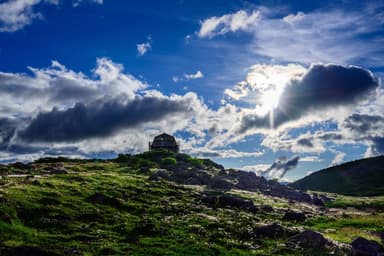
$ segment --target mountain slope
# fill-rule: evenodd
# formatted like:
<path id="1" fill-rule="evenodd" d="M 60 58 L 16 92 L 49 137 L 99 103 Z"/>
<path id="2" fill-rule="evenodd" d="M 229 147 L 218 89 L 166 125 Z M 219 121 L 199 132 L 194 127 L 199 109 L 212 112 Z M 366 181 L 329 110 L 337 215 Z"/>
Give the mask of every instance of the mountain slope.
<path id="1" fill-rule="evenodd" d="M 378 157 L 368 158 L 345 163 L 341 165 L 336 166 L 321 170 L 303 178 L 289 185 L 297 189 L 304 190 L 312 190 L 337 193 L 347 195 L 365 196 L 380 195 L 384 195 L 384 156 L 380 156 Z"/>
<path id="2" fill-rule="evenodd" d="M 377 211 L 372 215 L 367 211 L 364 215 L 342 214 L 336 216 L 328 212 L 325 207 L 319 207 L 301 198 L 309 195 L 280 185 L 243 172 L 227 169 L 209 160 L 193 158 L 187 155 L 162 152 L 151 152 L 133 156 L 123 155 L 113 160 L 80 160 L 60 158 L 44 159 L 28 164 L 17 163 L 4 166 L 0 165 L 0 255 L 8 256 L 19 255 L 168 255 L 327 255 L 350 255 L 350 243 L 358 237 L 379 241 L 384 225 L 383 198 L 376 198 Z M 359 202 L 349 199 L 352 206 Z M 350 223 L 355 223 L 351 233 Z"/>

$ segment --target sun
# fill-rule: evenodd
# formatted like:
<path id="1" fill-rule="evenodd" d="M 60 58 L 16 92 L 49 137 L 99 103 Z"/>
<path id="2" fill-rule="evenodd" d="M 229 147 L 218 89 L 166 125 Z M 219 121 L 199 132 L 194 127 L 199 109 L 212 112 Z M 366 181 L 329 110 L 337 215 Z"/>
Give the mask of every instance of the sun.
<path id="1" fill-rule="evenodd" d="M 278 107 L 279 101 L 282 91 L 278 90 L 272 90 L 272 89 L 264 92 L 261 98 L 261 111 L 262 111 L 264 115 L 269 115 L 269 123 L 270 129 L 274 129 L 274 110 Z"/>
<path id="2" fill-rule="evenodd" d="M 265 92 L 264 92 L 261 98 L 261 105 L 262 109 L 266 112 L 269 112 L 274 109 L 278 107 L 281 92 L 280 94 L 278 91 L 279 90 L 269 90 Z"/>

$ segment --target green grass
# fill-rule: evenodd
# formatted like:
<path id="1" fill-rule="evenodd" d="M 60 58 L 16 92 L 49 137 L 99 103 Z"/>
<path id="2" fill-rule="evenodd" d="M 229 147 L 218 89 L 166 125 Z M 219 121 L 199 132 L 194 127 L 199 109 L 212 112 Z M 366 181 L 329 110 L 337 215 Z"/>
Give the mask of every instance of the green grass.
<path id="1" fill-rule="evenodd" d="M 6 249 L 22 245 L 31 245 L 62 255 L 306 255 L 301 249 L 291 249 L 283 247 L 284 239 L 253 239 L 248 230 L 264 224 L 276 222 L 299 229 L 309 228 L 323 232 L 329 237 L 341 242 L 350 242 L 356 235 L 378 240 L 370 231 L 383 231 L 384 222 L 383 213 L 368 212 L 368 216 L 348 215 L 327 215 L 318 219 L 312 207 L 301 204 L 291 204 L 284 199 L 269 197 L 258 193 L 233 190 L 228 193 L 251 200 L 257 205 L 272 205 L 275 211 L 253 213 L 238 209 L 220 208 L 212 208 L 200 203 L 202 193 L 221 192 L 208 190 L 203 186 L 185 186 L 165 181 L 157 182 L 147 180 L 153 168 L 161 168 L 163 158 L 174 158 L 177 162 L 188 161 L 193 166 L 199 165 L 209 168 L 217 166 L 213 162 L 167 152 L 153 152 L 136 156 L 122 155 L 115 161 L 65 161 L 60 163 L 71 173 L 34 179 L 15 178 L 4 182 L 0 187 L 0 254 L 5 253 Z M 282 220 L 286 208 L 305 211 L 312 211 L 314 217 L 303 223 L 289 223 Z M 358 207 L 363 199 L 348 197 L 338 197 L 333 203 L 329 203 L 327 207 L 339 207 L 340 212 L 345 210 L 341 207 Z M 57 164 L 57 159 L 45 159 L 35 164 L 38 170 L 53 164 Z M 383 198 L 379 197 L 363 201 L 379 207 Z M 100 193 L 106 198 L 102 203 L 90 199 L 96 193 Z M 142 171 L 143 165 L 149 167 L 149 171 Z"/>

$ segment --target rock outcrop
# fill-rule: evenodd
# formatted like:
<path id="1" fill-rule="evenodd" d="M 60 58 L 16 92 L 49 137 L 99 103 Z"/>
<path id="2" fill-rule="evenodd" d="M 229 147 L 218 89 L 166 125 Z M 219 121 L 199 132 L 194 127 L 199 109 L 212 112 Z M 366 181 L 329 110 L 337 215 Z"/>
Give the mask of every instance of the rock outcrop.
<path id="1" fill-rule="evenodd" d="M 351 243 L 353 256 L 383 256 L 384 254 L 384 249 L 382 245 L 381 245 L 377 242 L 373 240 L 368 240 L 364 238 L 360 237 L 358 237 Z"/>
<path id="2" fill-rule="evenodd" d="M 263 177 L 257 176 L 256 173 L 237 170 L 225 170 L 214 167 L 209 170 L 192 168 L 184 163 L 181 167 L 177 166 L 169 170 L 160 169 L 156 171 L 150 176 L 149 180 L 159 180 L 159 178 L 172 181 L 183 184 L 196 185 L 205 185 L 213 189 L 221 190 L 228 191 L 226 190 L 236 189 L 262 193 L 270 196 L 284 198 L 293 201 L 302 202 L 310 204 L 314 204 L 320 206 L 324 205 L 321 199 L 317 196 L 312 198 L 308 193 L 302 192 L 283 185 L 275 181 L 267 180 Z"/>

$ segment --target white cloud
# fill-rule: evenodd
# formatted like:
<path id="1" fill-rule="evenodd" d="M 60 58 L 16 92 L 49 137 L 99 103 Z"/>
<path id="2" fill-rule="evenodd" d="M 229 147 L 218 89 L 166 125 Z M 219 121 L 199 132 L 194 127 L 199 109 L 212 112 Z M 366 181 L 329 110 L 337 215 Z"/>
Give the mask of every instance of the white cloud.
<path id="1" fill-rule="evenodd" d="M 258 175 L 269 168 L 272 165 L 270 164 L 257 164 L 255 165 L 246 165 L 240 168 L 242 170 L 255 172 Z"/>
<path id="2" fill-rule="evenodd" d="M 107 58 L 99 58 L 95 69 L 90 77 L 66 67 L 57 61 L 53 61 L 50 67 L 41 69 L 37 68 L 29 68 L 32 74 L 0 72 L 0 96 L 2 100 L 0 104 L 0 150 L 7 152 L 16 156 L 24 157 L 25 152 L 40 152 L 35 157 L 54 154 L 84 156 L 94 153 L 108 151 L 137 153 L 146 150 L 148 140 L 155 131 L 172 133 L 183 131 L 195 136 L 201 142 L 210 126 L 212 120 L 216 119 L 216 113 L 207 107 L 195 93 L 189 92 L 183 95 L 164 95 L 160 91 L 148 89 L 148 85 L 129 74 L 125 73 L 122 65 L 114 62 Z M 87 133 L 86 139 L 81 133 L 68 137 L 62 133 L 58 138 L 53 131 L 57 128 L 63 131 L 70 129 L 79 131 L 76 127 L 71 125 L 70 119 L 82 121 L 75 117 L 80 113 L 89 113 L 97 123 L 89 124 L 86 129 L 91 129 L 93 135 Z M 97 127 L 92 128 L 92 125 L 106 126 L 102 120 L 108 116 L 113 119 L 115 124 L 109 133 L 105 133 Z M 238 152 L 234 150 L 224 150 L 217 153 L 218 156 L 243 155 L 256 155 L 256 153 Z M 45 128 L 50 129 L 44 136 L 33 137 L 39 122 L 45 122 Z M 49 121 L 58 116 L 67 117 L 60 127 Z M 139 120 L 136 124 L 131 121 L 137 117 L 137 111 L 141 112 Z M 106 112 L 102 109 L 108 110 L 118 109 L 118 113 L 111 111 Z M 0 160 L 9 159 L 9 154 L 4 154 L 4 158 Z M 129 120 L 130 125 L 124 127 L 127 122 L 123 119 Z M 132 109 L 125 114 L 124 109 Z M 154 112 L 161 112 L 158 117 Z M 32 141 L 27 142 L 25 138 Z"/>
<path id="3" fill-rule="evenodd" d="M 32 23 L 36 19 L 40 19 L 43 17 L 41 13 L 36 12 L 34 9 L 35 6 L 41 3 L 57 4 L 57 1 L 28 0 L 10 0 L 0 4 L 0 32 L 13 32 L 19 30 Z"/>
<path id="4" fill-rule="evenodd" d="M 336 152 L 335 156 L 331 163 L 331 166 L 338 165 L 344 162 L 344 159 L 346 155 L 346 153 L 342 152 Z"/>
<path id="5" fill-rule="evenodd" d="M 302 162 L 319 162 L 324 161 L 318 157 L 320 156 L 304 156 L 306 157 L 301 157 L 300 160 Z"/>
<path id="6" fill-rule="evenodd" d="M 57 0 L 8 0 L 0 4 L 0 32 L 14 32 L 22 29 L 27 26 L 32 24 L 34 20 L 43 19 L 43 14 L 35 10 L 35 7 L 39 5 L 44 4 L 59 5 L 61 1 Z M 100 4 L 102 4 L 104 0 L 73 0 L 73 7 L 76 7 L 85 2 Z"/>
<path id="7" fill-rule="evenodd" d="M 184 74 L 183 77 L 175 76 L 172 77 L 173 82 L 176 83 L 182 81 L 186 81 L 190 80 L 199 79 L 204 77 L 204 74 L 199 70 L 197 71 L 195 72 L 197 73 L 188 74 Z"/>
<path id="8" fill-rule="evenodd" d="M 196 73 L 192 74 L 185 74 L 185 78 L 188 80 L 203 78 L 204 76 L 203 74 L 199 69 Z"/>
<path id="9" fill-rule="evenodd" d="M 148 37 L 148 41 L 143 43 L 138 44 L 136 45 L 138 54 L 139 56 L 143 56 L 145 54 L 150 50 L 152 49 L 152 41 L 151 37 Z"/>
<path id="10" fill-rule="evenodd" d="M 211 17 L 202 21 L 200 29 L 197 34 L 198 36 L 202 38 L 206 37 L 211 38 L 217 35 L 221 35 L 225 34 L 229 32 L 234 32 L 242 30 L 248 30 L 251 26 L 255 25 L 260 18 L 260 11 L 254 11 L 249 14 L 243 10 L 239 11 L 231 14 L 227 14 L 220 17 Z"/>
<path id="11" fill-rule="evenodd" d="M 313 171 L 307 171 L 306 174 L 306 176 L 308 176 L 312 174 L 313 173 L 315 172 Z"/>
<path id="12" fill-rule="evenodd" d="M 245 48 L 251 53 L 278 61 L 306 63 L 320 62 L 348 64 L 357 61 L 369 65 L 381 65 L 380 60 L 383 56 L 382 46 L 383 40 L 382 34 L 384 21 L 380 12 L 381 8 L 371 8 L 363 5 L 358 11 L 324 8 L 306 13 L 300 12 L 296 13 L 286 13 L 282 15 L 283 10 L 275 11 L 264 7 L 260 7 L 249 14 L 243 9 L 233 14 L 227 14 L 220 17 L 210 17 L 203 21 L 197 34 L 201 38 L 206 37 L 210 38 L 220 35 L 241 30 L 249 33 L 254 38 L 245 42 Z M 370 40 L 362 39 L 369 36 Z"/>
<path id="13" fill-rule="evenodd" d="M 72 7 L 77 7 L 82 4 L 87 2 L 90 3 L 101 4 L 99 5 L 103 4 L 103 0 L 73 0 L 72 5 L 74 6 Z"/>

